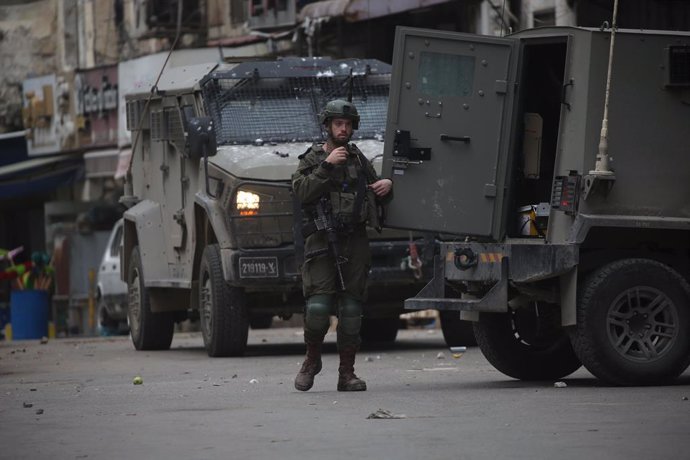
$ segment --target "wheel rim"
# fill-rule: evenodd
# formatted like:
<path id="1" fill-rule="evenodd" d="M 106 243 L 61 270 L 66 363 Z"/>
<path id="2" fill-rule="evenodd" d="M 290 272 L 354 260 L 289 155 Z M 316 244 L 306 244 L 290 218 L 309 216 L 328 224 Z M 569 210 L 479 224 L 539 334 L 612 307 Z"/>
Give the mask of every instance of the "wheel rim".
<path id="1" fill-rule="evenodd" d="M 203 285 L 200 291 L 201 319 L 202 331 L 207 339 L 211 337 L 212 325 L 212 304 L 213 306 L 212 287 L 210 277 L 209 278 L 205 272 L 203 280 Z"/>
<path id="2" fill-rule="evenodd" d="M 672 300 L 662 292 L 654 288 L 645 286 L 637 286 L 624 291 L 614 300 L 609 308 L 607 316 L 607 327 L 609 340 L 619 354 L 631 361 L 638 362 L 650 362 L 659 359 L 672 348 L 678 336 L 678 310 Z"/>
<path id="3" fill-rule="evenodd" d="M 139 272 L 135 268 L 133 277 L 128 287 L 128 313 L 127 317 L 132 337 L 138 337 L 140 329 L 141 309 L 141 290 L 139 280 Z"/>

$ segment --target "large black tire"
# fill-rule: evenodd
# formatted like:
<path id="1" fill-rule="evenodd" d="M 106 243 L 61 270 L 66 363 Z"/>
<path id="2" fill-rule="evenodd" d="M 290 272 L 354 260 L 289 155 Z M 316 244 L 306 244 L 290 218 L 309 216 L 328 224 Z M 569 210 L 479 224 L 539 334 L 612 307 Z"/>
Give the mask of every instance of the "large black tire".
<path id="1" fill-rule="evenodd" d="M 690 286 L 676 271 L 657 261 L 646 259 L 624 259 L 606 265 L 591 273 L 580 286 L 578 294 L 577 325 L 571 332 L 571 339 L 576 352 L 587 369 L 598 378 L 610 384 L 619 385 L 643 385 L 667 383 L 682 373 L 690 362 Z"/>
<path id="2" fill-rule="evenodd" d="M 479 321 L 473 323 L 475 336 L 480 349 L 488 361 L 499 371 L 513 378 L 531 381 L 556 379 L 569 375 L 582 365 L 573 350 L 568 337 L 560 325 L 560 310 L 557 306 L 538 303 L 533 303 L 532 306 L 511 310 L 507 313 L 481 313 Z"/>
<path id="3" fill-rule="evenodd" d="M 400 323 L 399 316 L 394 317 L 376 318 L 363 318 L 360 333 L 361 339 L 365 342 L 394 342 L 397 336 Z"/>
<path id="4" fill-rule="evenodd" d="M 457 311 L 446 311 L 439 311 L 443 336 L 446 343 L 449 347 L 464 346 L 476 346 L 477 344 L 474 334 L 474 329 L 471 321 L 465 321 L 460 319 L 460 313 Z"/>
<path id="5" fill-rule="evenodd" d="M 131 253 L 127 279 L 128 285 L 128 312 L 127 319 L 133 344 L 137 350 L 164 350 L 170 348 L 174 332 L 174 315 L 169 312 L 152 312 L 150 304 L 150 290 L 144 286 L 144 275 L 139 247 L 135 246 Z"/>
<path id="6" fill-rule="evenodd" d="M 229 286 L 223 275 L 219 245 L 214 244 L 206 247 L 201 258 L 199 273 L 199 302 L 201 330 L 206 350 L 210 357 L 242 356 L 246 349 L 248 337 L 249 319 L 246 308 L 244 292 L 239 288 Z"/>

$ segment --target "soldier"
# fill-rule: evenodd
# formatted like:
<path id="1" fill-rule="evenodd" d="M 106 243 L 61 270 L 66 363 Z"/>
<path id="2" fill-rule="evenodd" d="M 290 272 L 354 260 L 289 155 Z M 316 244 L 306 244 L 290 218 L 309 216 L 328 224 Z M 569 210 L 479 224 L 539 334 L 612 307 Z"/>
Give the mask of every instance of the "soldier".
<path id="1" fill-rule="evenodd" d="M 313 144 L 300 158 L 298 169 L 292 176 L 293 191 L 301 202 L 305 220 L 302 233 L 305 237 L 305 261 L 302 267 L 303 291 L 306 302 L 304 337 L 307 348 L 306 357 L 295 380 L 295 389 L 307 392 L 313 385 L 314 377 L 322 369 L 321 352 L 322 342 L 329 327 L 331 314 L 338 315 L 337 344 L 340 357 L 338 391 L 366 391 L 366 383 L 354 374 L 355 355 L 359 347 L 362 310 L 370 261 L 370 253 L 366 229 L 366 224 L 380 230 L 379 206 L 392 199 L 392 180 L 379 178 L 368 160 L 355 145 L 348 143 L 354 130 L 358 128 L 360 118 L 354 105 L 344 100 L 334 100 L 327 104 L 319 118 L 329 135 L 325 144 Z"/>

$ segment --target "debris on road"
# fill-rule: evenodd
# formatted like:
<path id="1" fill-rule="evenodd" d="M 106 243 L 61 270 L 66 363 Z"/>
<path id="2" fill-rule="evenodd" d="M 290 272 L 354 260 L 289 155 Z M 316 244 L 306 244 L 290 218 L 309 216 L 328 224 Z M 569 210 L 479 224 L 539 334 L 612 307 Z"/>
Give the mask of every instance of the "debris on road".
<path id="1" fill-rule="evenodd" d="M 420 368 L 409 369 L 406 371 L 410 372 L 417 372 L 421 371 L 425 372 L 446 371 L 451 371 L 456 372 L 460 370 L 456 367 L 450 366 L 443 366 L 445 367 L 424 368 L 418 369 Z"/>
<path id="2" fill-rule="evenodd" d="M 367 356 L 366 358 L 365 356 L 365 361 L 368 362 L 373 362 L 373 358 L 369 356 Z"/>
<path id="3" fill-rule="evenodd" d="M 133 380 L 133 384 L 135 385 L 139 385 L 143 384 L 143 380 L 141 376 L 135 376 Z"/>
<path id="4" fill-rule="evenodd" d="M 366 419 L 404 419 L 408 417 L 404 414 L 395 414 L 387 410 L 383 409 L 379 409 L 371 414 Z"/>
<path id="5" fill-rule="evenodd" d="M 28 402 L 23 402 L 23 407 L 25 408 L 29 408 L 33 407 L 33 404 Z"/>
<path id="6" fill-rule="evenodd" d="M 555 389 L 556 388 L 566 388 L 567 386 L 568 385 L 564 382 L 560 381 L 556 382 L 554 384 Z"/>
<path id="7" fill-rule="evenodd" d="M 445 354 L 443 352 L 439 352 L 436 357 L 436 359 L 445 359 Z"/>
<path id="8" fill-rule="evenodd" d="M 260 382 L 256 379 L 252 379 L 248 382 L 251 384 L 255 384 Z"/>
<path id="9" fill-rule="evenodd" d="M 453 347 L 450 347 L 450 350 L 454 359 L 458 359 L 462 357 L 465 352 L 466 352 L 467 348 L 466 346 L 457 346 Z"/>
<path id="10" fill-rule="evenodd" d="M 45 412 L 44 411 L 43 409 L 37 409 L 35 413 L 37 414 L 35 415 L 41 415 Z"/>
<path id="11" fill-rule="evenodd" d="M 47 344 L 48 342 L 48 338 L 45 336 L 43 336 L 40 340 L 40 344 Z"/>
<path id="12" fill-rule="evenodd" d="M 688 397 L 687 396 L 683 396 L 681 399 L 681 400 L 686 401 L 688 400 Z"/>

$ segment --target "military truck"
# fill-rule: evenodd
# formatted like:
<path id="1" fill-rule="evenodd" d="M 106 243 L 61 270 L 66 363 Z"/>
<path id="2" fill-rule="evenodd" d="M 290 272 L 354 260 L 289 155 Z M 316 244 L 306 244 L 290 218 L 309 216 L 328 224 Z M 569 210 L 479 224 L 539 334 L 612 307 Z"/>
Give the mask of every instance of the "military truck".
<path id="1" fill-rule="evenodd" d="M 375 60 L 332 60 L 317 58 L 287 58 L 279 60 L 173 67 L 166 69 L 155 88 L 126 96 L 127 128 L 132 131 L 133 145 L 128 194 L 122 199 L 131 207 L 125 212 L 121 275 L 128 284 L 128 316 L 132 339 L 137 350 L 170 348 L 175 322 L 198 315 L 206 350 L 210 356 L 243 355 L 248 339 L 248 327 L 268 327 L 275 315 L 286 317 L 303 311 L 299 255 L 302 244 L 300 210 L 290 191 L 290 178 L 299 163 L 298 157 L 315 141 L 323 140 L 318 114 L 328 100 L 347 97 L 350 92 L 363 120 L 353 140 L 380 170 L 391 66 Z M 404 298 L 413 295 L 423 286 L 417 264 L 408 262 L 410 247 L 428 259 L 429 278 L 434 244 L 407 232 L 388 231 L 380 235 L 373 233 L 371 284 L 362 331 L 364 340 L 392 341 L 396 337 Z"/>
<path id="2" fill-rule="evenodd" d="M 384 155 L 384 176 L 394 180 L 396 195 L 388 210 L 388 226 L 444 233 L 432 280 L 413 298 L 406 300 L 406 308 L 438 308 L 472 321 L 479 347 L 490 363 L 506 375 L 523 380 L 559 379 L 583 365 L 599 379 L 614 385 L 665 384 L 683 372 L 690 361 L 690 204 L 690 34 L 673 32 L 596 29 L 551 27 L 527 30 L 501 38 L 407 28 L 397 29 Z"/>

